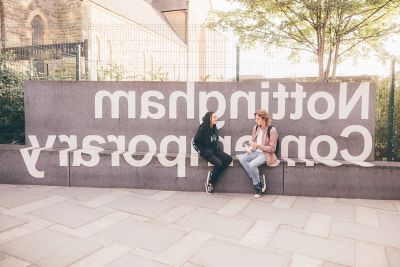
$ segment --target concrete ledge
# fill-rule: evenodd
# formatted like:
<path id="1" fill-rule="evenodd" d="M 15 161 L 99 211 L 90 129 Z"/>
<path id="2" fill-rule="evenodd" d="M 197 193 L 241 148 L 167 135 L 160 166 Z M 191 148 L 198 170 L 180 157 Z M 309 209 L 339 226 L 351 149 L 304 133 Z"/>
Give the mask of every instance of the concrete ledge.
<path id="1" fill-rule="evenodd" d="M 111 167 L 111 154 L 107 153 L 100 153 L 100 163 L 95 167 L 86 167 L 82 166 L 76 167 L 70 166 L 70 186 L 77 186 L 114 187 L 140 188 L 164 190 L 189 191 L 204 191 L 204 183 L 208 170 L 212 170 L 212 166 L 208 166 L 206 161 L 200 158 L 198 167 L 194 167 L 190 166 L 190 157 L 186 155 L 186 177 L 177 177 L 177 167 L 163 167 L 155 156 L 146 167 L 133 167 L 129 165 L 123 160 L 120 161 L 120 167 Z M 250 179 L 245 173 L 239 162 L 235 159 L 232 166 L 228 167 L 221 177 L 216 186 L 216 191 L 221 192 L 253 193 L 253 187 Z M 268 168 L 264 166 L 259 170 L 263 173 L 266 173 L 267 179 L 268 194 L 283 194 L 283 165 L 273 168 Z M 171 160 L 175 158 L 175 156 L 171 156 Z"/>
<path id="2" fill-rule="evenodd" d="M 61 167 L 59 165 L 59 161 L 58 152 L 54 151 L 41 151 L 36 167 L 39 171 L 45 170 L 45 174 L 44 178 L 35 178 L 30 175 L 24 162 L 23 158 L 19 149 L 24 148 L 23 146 L 15 145 L 0 145 L 0 183 L 13 184 L 21 184 L 44 185 L 65 186 L 69 185 L 69 166 Z"/>
<path id="3" fill-rule="evenodd" d="M 203 191 L 205 178 L 208 171 L 212 169 L 203 159 L 199 158 L 199 166 L 190 166 L 190 156 L 185 157 L 185 177 L 177 177 L 177 167 L 164 167 L 154 155 L 149 164 L 143 167 L 132 167 L 121 158 L 119 167 L 111 167 L 111 152 L 100 152 L 100 161 L 96 167 L 72 166 L 71 159 L 69 166 L 59 167 L 59 151 L 42 151 L 37 164 L 37 169 L 45 172 L 44 178 L 39 179 L 31 176 L 26 167 L 19 149 L 24 148 L 23 146 L 0 146 L 0 183 L 49 185 L 67 186 L 114 187 L 185 191 Z M 346 162 L 337 167 L 329 167 L 324 164 L 314 162 L 315 166 L 311 167 L 306 166 L 304 162 L 298 161 L 294 167 L 290 167 L 284 162 L 278 167 L 270 168 L 263 165 L 259 170 L 267 176 L 267 193 L 277 195 L 290 195 L 324 197 L 359 198 L 376 199 L 400 199 L 400 162 L 371 162 L 376 166 L 370 167 L 362 167 Z M 253 185 L 238 161 L 234 159 L 233 166 L 229 167 L 221 177 L 216 187 L 217 192 L 253 193 Z M 170 160 L 175 159 L 176 155 L 166 156 Z M 135 155 L 139 160 L 142 155 Z"/>
<path id="4" fill-rule="evenodd" d="M 340 162 L 344 164 L 337 167 L 328 167 L 317 162 L 314 167 L 306 167 L 304 163 L 296 163 L 296 167 L 284 167 L 284 194 L 289 195 L 323 197 L 380 199 L 400 199 L 400 162 L 371 162 L 376 166 L 370 167 L 362 167 L 344 162 Z"/>

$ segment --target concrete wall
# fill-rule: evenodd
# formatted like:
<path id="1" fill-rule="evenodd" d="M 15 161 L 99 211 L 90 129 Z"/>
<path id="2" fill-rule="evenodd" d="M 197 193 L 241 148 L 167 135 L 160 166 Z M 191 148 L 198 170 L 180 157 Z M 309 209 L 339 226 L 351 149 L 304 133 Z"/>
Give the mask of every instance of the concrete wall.
<path id="1" fill-rule="evenodd" d="M 317 158 L 342 160 L 344 154 L 361 157 L 365 149 L 364 160 L 373 161 L 375 134 L 375 86 L 371 83 L 314 83 L 272 82 L 210 83 L 156 82 L 56 82 L 28 81 L 25 85 L 25 102 L 26 136 L 35 135 L 41 145 L 46 142 L 48 135 L 76 135 L 79 148 L 85 135 L 98 135 L 107 140 L 108 135 L 125 135 L 125 150 L 132 138 L 139 135 L 148 135 L 156 144 L 156 151 L 160 151 L 160 144 L 165 137 L 170 135 L 183 138 L 185 143 L 179 153 L 189 154 L 191 150 L 191 140 L 195 134 L 202 117 L 209 110 L 214 110 L 219 118 L 220 136 L 225 137 L 226 145 L 225 150 L 234 155 L 243 151 L 243 143 L 249 139 L 254 122 L 254 111 L 262 106 L 272 114 L 273 124 L 277 127 L 281 141 L 281 157 L 286 158 Z M 99 98 L 100 92 L 107 94 L 120 94 L 113 106 L 117 112 L 113 118 L 110 97 Z M 140 142 L 135 149 L 139 152 L 148 152 L 149 148 L 144 142 Z M 98 147 L 116 150 L 116 144 L 107 141 Z M 167 150 L 177 154 L 179 147 L 172 141 Z M 296 94 L 303 94 L 302 104 L 296 105 L 297 99 L 291 98 Z M 54 147 L 66 147 L 66 143 L 61 143 L 57 137 Z M 103 108 L 96 119 L 96 98 L 104 101 L 98 101 L 97 108 Z M 181 97 L 176 100 L 170 96 L 178 94 L 187 96 L 188 101 Z M 128 106 L 134 111 L 129 116 Z M 362 135 L 360 129 L 366 132 L 367 137 Z M 305 141 L 298 145 L 295 140 Z M 242 96 L 249 96 L 248 101 Z M 25 143 L 31 144 L 28 138 Z"/>
<path id="2" fill-rule="evenodd" d="M 0 183 L 15 184 L 25 184 L 44 185 L 67 186 L 69 185 L 69 166 L 61 167 L 59 166 L 58 155 L 58 151 L 42 151 L 37 164 L 37 169 L 46 171 L 44 178 L 38 179 L 32 177 L 28 171 L 20 151 L 20 149 L 26 149 L 22 146 L 10 145 L 0 145 Z"/>
<path id="3" fill-rule="evenodd" d="M 325 165 L 316 163 L 315 167 L 306 167 L 304 163 L 297 164 L 296 167 L 285 167 L 284 174 L 284 190 L 286 195 L 317 196 L 331 197 L 354 198 L 394 199 L 400 199 L 400 163 L 378 162 L 373 162 L 374 167 L 366 168 L 344 162 L 341 166 L 327 168 Z"/>
<path id="4" fill-rule="evenodd" d="M 81 166 L 78 167 L 70 166 L 70 178 L 71 186 L 119 187 L 169 190 L 188 191 L 203 191 L 205 179 L 208 171 L 213 168 L 208 166 L 206 161 L 200 159 L 198 167 L 186 167 L 186 177 L 177 177 L 176 172 L 176 168 L 165 168 L 155 156 L 148 165 L 144 167 L 133 167 L 124 162 L 119 167 L 111 166 L 110 153 L 100 153 L 101 160 L 100 164 L 93 168 Z M 224 172 L 219 181 L 216 188 L 220 192 L 252 193 L 253 188 L 250 180 L 246 175 L 239 162 L 235 160 L 234 165 L 230 167 Z M 283 165 L 276 168 L 267 170 L 265 166 L 261 167 L 261 171 L 268 174 L 268 193 L 273 194 L 283 194 Z M 191 157 L 186 157 L 185 160 L 188 166 Z M 170 160 L 176 156 L 171 155 Z"/>
<path id="5" fill-rule="evenodd" d="M 27 81 L 25 85 L 26 148 L 0 148 L 0 183 L 25 183 L 57 185 L 144 188 L 152 189 L 202 191 L 207 171 L 211 169 L 204 160 L 200 159 L 191 146 L 191 142 L 203 115 L 208 109 L 216 111 L 219 118 L 219 132 L 226 152 L 234 156 L 243 153 L 243 145 L 249 138 L 254 121 L 254 110 L 260 107 L 268 108 L 273 117 L 281 139 L 282 154 L 287 158 L 299 158 L 300 153 L 306 155 L 293 168 L 290 161 L 275 168 L 262 167 L 261 172 L 267 174 L 268 194 L 393 199 L 400 199 L 400 164 L 372 163 L 375 167 L 366 168 L 358 165 L 370 165 L 373 158 L 373 149 L 368 150 L 364 160 L 359 162 L 340 161 L 344 151 L 353 156 L 361 153 L 366 146 L 374 147 L 375 89 L 373 84 L 363 83 L 296 83 L 284 81 L 229 83 L 131 82 L 57 82 Z M 216 189 L 221 192 L 252 193 L 252 184 L 236 159 L 222 177 Z M 356 131 L 349 134 L 342 131 L 356 126 L 361 127 L 370 140 Z M 300 152 L 292 138 L 306 139 L 304 150 Z M 110 97 L 99 98 L 99 93 L 110 94 L 119 93 L 122 98 L 114 98 L 113 105 Z M 302 92 L 305 96 L 302 105 L 295 104 L 300 99 L 288 97 Z M 322 158 L 308 157 L 314 153 L 320 153 Z M 334 162 L 338 167 L 329 167 L 327 162 Z M 327 160 L 326 154 L 337 151 Z M 298 118 L 296 114 L 300 109 L 304 112 Z M 329 117 L 320 118 L 330 110 Z M 304 161 L 315 166 L 304 166 Z M 113 139 L 118 138 L 118 147 Z M 235 101 L 237 95 L 244 96 Z M 21 155 L 29 149 L 29 154 Z M 323 141 L 315 145 L 318 139 Z M 179 96 L 178 101 L 172 96 Z"/>
<path id="6" fill-rule="evenodd" d="M 37 167 L 38 171 L 45 171 L 44 179 L 33 178 L 28 172 L 20 152 L 25 147 L 19 146 L 2 146 L 0 148 L 0 183 L 69 186 L 135 188 L 184 191 L 204 191 L 204 183 L 207 173 L 211 168 L 204 160 L 200 159 L 198 167 L 188 167 L 186 177 L 176 177 L 176 169 L 162 166 L 155 156 L 149 165 L 142 167 L 132 167 L 125 163 L 118 167 L 112 167 L 110 163 L 111 153 L 100 153 L 101 160 L 99 165 L 95 168 L 81 166 L 77 167 L 72 166 L 73 160 L 73 153 L 69 153 L 69 161 L 67 167 L 59 167 L 59 151 L 45 151 L 40 155 Z M 277 195 L 293 195 L 323 197 L 359 198 L 382 199 L 400 199 L 400 163 L 374 162 L 375 167 L 363 168 L 353 164 L 346 163 L 339 167 L 329 167 L 325 165 L 316 163 L 316 167 L 307 167 L 301 163 L 297 163 L 295 167 L 288 167 L 286 163 L 274 168 L 267 168 L 264 164 L 260 169 L 261 173 L 266 174 L 267 180 L 267 193 Z M 232 166 L 223 173 L 216 187 L 216 192 L 253 193 L 253 188 L 250 180 L 237 160 L 235 159 Z M 185 161 L 189 162 L 191 157 L 186 157 Z"/>

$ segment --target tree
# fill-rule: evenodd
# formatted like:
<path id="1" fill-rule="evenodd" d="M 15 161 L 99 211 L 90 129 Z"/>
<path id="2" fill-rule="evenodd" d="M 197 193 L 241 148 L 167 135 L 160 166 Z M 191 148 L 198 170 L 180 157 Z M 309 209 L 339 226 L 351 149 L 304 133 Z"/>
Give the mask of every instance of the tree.
<path id="1" fill-rule="evenodd" d="M 368 53 L 373 49 L 378 49 L 382 47 L 382 43 L 389 34 L 398 31 L 399 25 L 395 23 L 395 16 L 398 15 L 400 0 L 227 0 L 240 4 L 241 7 L 229 12 L 214 11 L 210 14 L 207 24 L 209 28 L 218 28 L 223 30 L 232 29 L 239 38 L 241 44 L 252 46 L 257 43 L 261 43 L 267 46 L 274 46 L 289 48 L 292 52 L 292 56 L 298 55 L 301 51 L 306 51 L 315 55 L 318 61 L 318 74 L 320 78 L 325 80 L 336 75 L 337 65 L 345 55 L 355 56 Z"/>

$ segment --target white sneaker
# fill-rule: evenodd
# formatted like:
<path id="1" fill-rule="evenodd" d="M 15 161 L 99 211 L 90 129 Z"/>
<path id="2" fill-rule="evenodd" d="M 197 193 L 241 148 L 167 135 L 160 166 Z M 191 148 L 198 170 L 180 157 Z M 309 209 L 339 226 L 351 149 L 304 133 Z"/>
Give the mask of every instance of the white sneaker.
<path id="1" fill-rule="evenodd" d="M 207 184 L 208 186 L 210 179 L 211 175 L 211 171 L 208 171 L 208 172 L 205 184 Z"/>
<path id="2" fill-rule="evenodd" d="M 205 190 L 207 194 L 211 194 L 213 189 L 211 184 L 209 183 L 211 175 L 211 171 L 208 171 L 208 172 L 205 183 L 204 186 L 205 184 Z"/>
<path id="3" fill-rule="evenodd" d="M 262 184 L 262 192 L 264 193 L 266 190 L 266 179 L 264 173 L 262 176 L 261 186 Z"/>
<path id="4" fill-rule="evenodd" d="M 205 186 L 205 190 L 207 194 L 211 195 L 214 191 L 213 185 L 210 183 L 209 184 Z"/>
<path id="5" fill-rule="evenodd" d="M 262 197 L 262 191 L 259 189 L 255 189 L 254 197 L 257 198 L 258 198 Z"/>

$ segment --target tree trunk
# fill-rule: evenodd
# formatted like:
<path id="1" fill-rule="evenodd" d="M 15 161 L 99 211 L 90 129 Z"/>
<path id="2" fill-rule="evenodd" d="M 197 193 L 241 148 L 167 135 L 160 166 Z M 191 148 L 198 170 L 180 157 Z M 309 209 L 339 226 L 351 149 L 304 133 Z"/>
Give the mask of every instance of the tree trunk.
<path id="1" fill-rule="evenodd" d="M 322 79 L 324 78 L 324 57 L 323 48 L 323 44 L 319 44 L 318 53 L 319 72 L 319 78 Z"/>
<path id="2" fill-rule="evenodd" d="M 2 0 L 0 0 L 0 34 L 1 44 L 1 48 L 5 48 L 6 43 L 5 42 L 5 37 L 6 39 L 5 32 L 5 18 L 4 5 L 4 1 Z"/>
<path id="3" fill-rule="evenodd" d="M 339 54 L 339 47 L 340 43 L 339 38 L 337 38 L 335 44 L 335 51 L 333 63 L 332 74 L 331 76 L 334 77 L 336 76 L 336 72 L 338 60 Z"/>
<path id="4" fill-rule="evenodd" d="M 330 73 L 330 69 L 332 61 L 332 53 L 333 53 L 332 49 L 330 49 L 329 54 L 328 60 L 326 66 L 324 73 L 324 81 L 328 81 L 329 79 Z"/>
<path id="5" fill-rule="evenodd" d="M 318 1 L 319 7 L 317 18 L 317 29 L 316 27 L 317 35 L 318 56 L 319 70 L 319 78 L 320 80 L 324 80 L 324 64 L 325 44 L 325 29 L 322 12 L 323 12 L 321 0 Z"/>
<path id="6" fill-rule="evenodd" d="M 319 79 L 323 79 L 324 77 L 324 44 L 323 31 L 321 25 L 318 25 L 317 28 L 317 34 L 318 42 L 317 40 L 318 50 L 318 55 L 319 73 Z"/>

